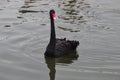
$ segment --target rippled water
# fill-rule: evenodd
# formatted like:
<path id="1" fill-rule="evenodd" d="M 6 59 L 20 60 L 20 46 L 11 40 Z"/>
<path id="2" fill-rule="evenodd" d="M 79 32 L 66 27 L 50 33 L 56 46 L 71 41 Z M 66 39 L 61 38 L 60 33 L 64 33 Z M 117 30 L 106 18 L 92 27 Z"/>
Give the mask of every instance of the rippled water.
<path id="1" fill-rule="evenodd" d="M 119 37 L 120 31 L 120 9 L 119 0 L 81 0 L 24 0 L 0 0 L 0 80 L 120 80 L 120 35 Z M 44 58 L 44 52 L 49 40 L 50 27 L 49 16 L 48 12 L 52 8 L 56 10 L 57 18 L 55 22 L 56 24 L 56 29 L 57 37 L 79 40 L 80 44 L 77 49 L 77 55 L 70 55 L 66 57 L 62 58 Z"/>

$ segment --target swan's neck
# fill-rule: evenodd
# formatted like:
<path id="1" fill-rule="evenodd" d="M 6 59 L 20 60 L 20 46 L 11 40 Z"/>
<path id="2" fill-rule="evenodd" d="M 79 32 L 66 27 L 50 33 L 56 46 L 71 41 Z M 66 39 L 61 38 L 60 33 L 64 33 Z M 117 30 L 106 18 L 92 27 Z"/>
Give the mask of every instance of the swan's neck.
<path id="1" fill-rule="evenodd" d="M 56 39 L 55 28 L 54 24 L 54 20 L 55 19 L 51 18 L 51 29 L 50 40 L 49 44 L 50 46 L 55 47 Z"/>

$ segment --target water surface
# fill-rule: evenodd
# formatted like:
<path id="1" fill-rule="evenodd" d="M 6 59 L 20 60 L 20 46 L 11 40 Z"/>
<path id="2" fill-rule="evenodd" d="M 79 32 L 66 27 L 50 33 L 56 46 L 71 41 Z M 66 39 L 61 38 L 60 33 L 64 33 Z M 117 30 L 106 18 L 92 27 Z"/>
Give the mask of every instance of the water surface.
<path id="1" fill-rule="evenodd" d="M 56 0 L 1 0 L 0 3 L 0 79 L 3 80 L 120 80 L 120 35 L 119 37 L 120 31 L 120 9 L 119 0 L 98 0 L 100 1 L 94 0 L 60 0 L 62 1 Z M 48 14 L 50 9 L 55 9 L 57 15 L 57 19 L 55 21 L 57 37 L 70 39 L 74 39 L 80 41 L 80 45 L 78 46 L 76 54 L 63 57 L 64 58 L 44 58 L 44 52 L 49 40 L 50 29 L 49 14 Z"/>

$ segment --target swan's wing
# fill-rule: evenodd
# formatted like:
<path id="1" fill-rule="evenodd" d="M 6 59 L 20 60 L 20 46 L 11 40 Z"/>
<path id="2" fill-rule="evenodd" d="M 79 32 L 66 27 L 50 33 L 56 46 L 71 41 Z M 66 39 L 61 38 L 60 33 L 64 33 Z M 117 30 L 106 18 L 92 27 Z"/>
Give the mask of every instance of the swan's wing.
<path id="1" fill-rule="evenodd" d="M 69 55 L 70 51 L 77 49 L 76 48 L 79 44 L 79 42 L 77 41 L 72 41 L 64 39 L 56 39 L 56 43 L 55 52 L 57 56 L 63 55 L 68 53 Z"/>
<path id="2" fill-rule="evenodd" d="M 70 49 L 74 49 L 72 50 L 76 49 L 79 44 L 79 41 L 71 40 L 66 40 L 66 38 L 62 39 L 56 39 L 56 47 L 65 48 Z"/>

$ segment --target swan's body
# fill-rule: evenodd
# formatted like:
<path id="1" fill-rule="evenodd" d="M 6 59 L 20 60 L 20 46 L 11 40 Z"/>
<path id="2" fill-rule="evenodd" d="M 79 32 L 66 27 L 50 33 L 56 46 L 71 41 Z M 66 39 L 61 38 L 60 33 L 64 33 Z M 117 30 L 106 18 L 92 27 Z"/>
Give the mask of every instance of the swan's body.
<path id="1" fill-rule="evenodd" d="M 68 54 L 72 51 L 76 50 L 77 46 L 79 45 L 79 41 L 76 41 L 72 40 L 74 41 L 66 40 L 66 38 L 62 39 L 56 39 L 55 30 L 54 24 L 55 12 L 54 10 L 50 10 L 50 14 L 51 24 L 51 30 L 50 41 L 47 47 L 45 52 L 45 56 L 52 57 L 60 57 Z"/>

